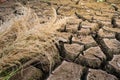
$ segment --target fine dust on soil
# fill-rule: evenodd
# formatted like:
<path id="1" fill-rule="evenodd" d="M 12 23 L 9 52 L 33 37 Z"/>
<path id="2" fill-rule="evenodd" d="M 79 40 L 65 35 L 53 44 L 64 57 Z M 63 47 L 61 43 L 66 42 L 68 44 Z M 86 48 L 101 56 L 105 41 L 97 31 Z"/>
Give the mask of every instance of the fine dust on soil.
<path id="1" fill-rule="evenodd" d="M 46 80 L 44 79 L 51 80 L 120 80 L 120 64 L 119 60 L 120 56 L 120 14 L 120 0 L 106 0 L 106 2 L 99 2 L 99 3 L 94 0 L 37 0 L 9 0 L 0 4 L 0 80 Z"/>

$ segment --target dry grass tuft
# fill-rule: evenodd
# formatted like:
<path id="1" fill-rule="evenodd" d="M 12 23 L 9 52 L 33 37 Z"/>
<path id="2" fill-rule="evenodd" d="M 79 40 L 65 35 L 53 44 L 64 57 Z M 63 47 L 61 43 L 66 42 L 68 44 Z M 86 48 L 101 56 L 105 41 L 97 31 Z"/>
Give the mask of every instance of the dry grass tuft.
<path id="1" fill-rule="evenodd" d="M 53 42 L 53 41 L 55 38 L 54 34 L 55 34 L 57 29 L 61 27 L 62 24 L 66 23 L 66 21 L 72 17 L 65 18 L 57 21 L 56 20 L 57 17 L 55 9 L 53 8 L 54 19 L 50 22 L 46 24 L 43 25 L 39 24 L 39 20 L 36 14 L 29 8 L 27 8 L 23 6 L 20 4 L 15 4 L 15 10 L 16 10 L 21 13 L 22 13 L 22 15 L 18 14 L 14 14 L 16 15 L 10 20 L 1 26 L 0 31 L 0 73 L 1 73 L 7 70 L 12 67 L 15 68 L 15 67 L 17 68 L 21 66 L 29 60 L 36 59 L 37 59 L 39 55 L 45 55 L 49 61 L 48 61 L 47 65 L 48 64 L 50 69 L 60 60 L 58 52 Z M 42 60 L 40 58 L 39 60 L 41 60 L 40 62 L 42 62 Z M 43 61 L 44 62 L 44 59 Z"/>

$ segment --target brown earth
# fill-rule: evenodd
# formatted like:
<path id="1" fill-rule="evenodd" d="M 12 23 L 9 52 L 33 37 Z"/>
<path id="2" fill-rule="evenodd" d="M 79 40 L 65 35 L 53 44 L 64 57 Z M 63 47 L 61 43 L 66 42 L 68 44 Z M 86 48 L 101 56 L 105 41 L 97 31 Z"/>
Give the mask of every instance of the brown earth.
<path id="1" fill-rule="evenodd" d="M 8 0 L 0 4 L 0 80 L 120 80 L 120 60 L 119 62 L 120 56 L 120 0 L 106 0 L 106 2 L 99 2 L 99 3 L 94 0 L 16 0 Z"/>

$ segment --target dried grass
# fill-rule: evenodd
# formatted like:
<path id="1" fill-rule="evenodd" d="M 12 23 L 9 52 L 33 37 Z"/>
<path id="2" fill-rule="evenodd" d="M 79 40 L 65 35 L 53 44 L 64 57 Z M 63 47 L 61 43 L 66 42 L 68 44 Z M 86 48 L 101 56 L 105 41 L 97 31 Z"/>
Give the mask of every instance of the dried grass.
<path id="1" fill-rule="evenodd" d="M 14 17 L 8 22 L 7 22 L 1 26 L 0 33 L 0 73 L 10 68 L 11 67 L 19 67 L 23 65 L 23 63 L 25 63 L 29 60 L 33 59 L 37 59 L 39 55 L 44 55 L 48 57 L 49 63 L 47 63 L 50 67 L 49 66 L 50 70 L 54 64 L 55 65 L 56 62 L 59 61 L 59 55 L 57 50 L 53 42 L 54 38 L 55 38 L 54 34 L 55 34 L 57 29 L 69 19 L 73 17 L 71 17 L 62 19 L 58 21 L 56 21 L 56 17 L 57 18 L 55 9 L 53 8 L 54 19 L 48 23 L 43 25 L 39 24 L 39 20 L 37 16 L 31 9 L 24 7 L 20 4 L 17 4 L 19 8 L 17 9 L 23 10 L 23 15 L 18 15 Z M 22 61 L 24 62 L 21 62 Z"/>

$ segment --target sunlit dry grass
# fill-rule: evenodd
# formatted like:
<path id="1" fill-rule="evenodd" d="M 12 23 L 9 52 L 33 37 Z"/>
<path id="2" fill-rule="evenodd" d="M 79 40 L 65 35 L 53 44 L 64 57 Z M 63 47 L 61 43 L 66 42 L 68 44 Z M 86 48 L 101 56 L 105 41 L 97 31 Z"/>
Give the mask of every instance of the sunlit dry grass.
<path id="1" fill-rule="evenodd" d="M 43 24 L 39 24 L 39 20 L 36 14 L 29 8 L 27 8 L 21 5 L 22 4 L 17 4 L 19 8 L 17 9 L 23 10 L 23 14 L 25 15 L 19 15 L 15 17 L 14 17 L 9 21 L 4 24 L 9 24 L 7 25 L 2 25 L 0 30 L 0 73 L 3 72 L 12 67 L 16 68 L 20 67 L 26 62 L 29 60 L 36 58 L 40 55 L 46 55 L 49 61 L 50 67 L 51 68 L 55 63 L 55 61 L 59 60 L 58 52 L 53 42 L 53 41 L 55 38 L 54 34 L 56 34 L 56 30 L 61 27 L 62 24 L 66 23 L 66 21 L 73 17 L 63 18 L 65 19 L 56 20 L 57 17 L 56 12 L 54 8 L 51 9 L 53 9 L 53 13 L 54 17 L 49 23 Z M 23 61 L 25 62 L 20 62 Z"/>

